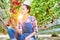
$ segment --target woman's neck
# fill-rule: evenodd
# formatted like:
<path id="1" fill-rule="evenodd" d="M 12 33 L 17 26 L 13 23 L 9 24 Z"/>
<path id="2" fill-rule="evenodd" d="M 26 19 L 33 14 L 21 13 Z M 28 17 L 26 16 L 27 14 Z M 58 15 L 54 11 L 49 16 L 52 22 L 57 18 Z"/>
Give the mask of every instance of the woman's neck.
<path id="1" fill-rule="evenodd" d="M 25 18 L 29 17 L 29 14 L 27 13 L 23 15 Z"/>
<path id="2" fill-rule="evenodd" d="M 22 21 L 24 21 L 28 19 L 29 15 L 30 14 L 23 14 Z"/>

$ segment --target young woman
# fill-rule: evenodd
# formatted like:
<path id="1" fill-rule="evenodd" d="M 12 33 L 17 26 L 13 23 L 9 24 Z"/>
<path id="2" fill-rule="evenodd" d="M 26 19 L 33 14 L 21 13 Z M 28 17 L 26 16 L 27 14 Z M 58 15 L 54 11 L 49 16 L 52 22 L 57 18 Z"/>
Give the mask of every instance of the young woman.
<path id="1" fill-rule="evenodd" d="M 23 4 L 21 8 L 21 15 L 22 13 L 23 17 L 17 21 L 20 21 L 18 23 L 18 27 L 16 27 L 15 23 L 14 25 L 14 20 L 12 20 L 11 25 L 12 23 L 12 27 L 8 27 L 8 33 L 10 37 L 11 40 L 36 40 L 35 36 L 38 31 L 37 26 L 37 22 L 35 18 L 35 17 L 29 15 L 30 9 L 31 7 L 25 4 Z M 19 35 L 16 35 L 17 34 Z"/>

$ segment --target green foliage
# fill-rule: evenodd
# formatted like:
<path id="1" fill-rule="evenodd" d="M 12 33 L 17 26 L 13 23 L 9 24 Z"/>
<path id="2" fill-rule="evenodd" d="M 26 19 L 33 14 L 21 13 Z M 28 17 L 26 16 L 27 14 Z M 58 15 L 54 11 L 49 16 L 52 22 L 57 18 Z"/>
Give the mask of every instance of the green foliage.
<path id="1" fill-rule="evenodd" d="M 41 25 L 47 24 L 46 23 L 46 22 L 50 23 L 50 20 L 53 19 L 58 19 L 56 18 L 60 17 L 60 5 L 57 4 L 60 2 L 60 0 L 33 0 L 31 4 L 31 10 L 30 15 L 31 15 L 35 16 L 39 24 L 39 22 L 43 23 Z M 8 18 L 10 16 L 10 12 L 11 4 L 9 0 L 0 0 L 0 7 L 1 9 L 5 9 L 4 15 L 5 17 L 3 18 Z M 25 1 L 23 0 L 19 0 L 23 3 Z M 19 5 L 18 9 L 20 7 Z M 5 15 L 6 13 L 6 17 Z M 1 13 L 0 12 L 0 14 L 1 14 Z"/>
<path id="2" fill-rule="evenodd" d="M 53 34 L 51 35 L 55 34 L 53 35 L 58 34 L 60 34 L 60 25 L 57 25 L 53 26 L 44 30 L 43 28 L 43 30 L 41 29 L 40 28 L 38 33 L 41 34 Z"/>
<path id="3" fill-rule="evenodd" d="M 3 16 L 1 17 L 5 16 L 4 19 L 11 17 L 10 16 L 10 12 L 11 14 L 10 9 L 12 5 L 10 1 L 11 0 L 0 0 L 0 10 L 3 10 L 2 12 L 0 11 L 0 15 L 2 15 L 3 13 Z M 25 1 L 23 0 L 19 0 L 23 3 Z M 20 6 L 19 5 L 16 9 L 18 8 L 19 10 Z M 1 13 L 2 13 L 2 14 L 1 14 Z"/>
<path id="4" fill-rule="evenodd" d="M 6 16 L 3 18 L 8 18 L 10 14 L 10 1 L 8 0 L 0 0 L 0 10 L 3 10 L 0 12 L 0 16 L 2 12 L 3 16 L 1 17 Z"/>
<path id="5" fill-rule="evenodd" d="M 55 33 L 54 34 L 53 32 L 52 37 L 60 37 Z"/>
<path id="6" fill-rule="evenodd" d="M 33 0 L 32 4 L 31 5 L 31 13 L 30 14 L 36 17 L 39 24 L 39 22 L 40 22 L 44 23 L 42 25 L 47 23 L 45 22 L 50 22 L 51 19 L 58 19 L 54 17 L 56 16 L 60 17 L 60 11 L 59 13 L 60 9 L 60 6 L 58 4 L 60 0 Z"/>

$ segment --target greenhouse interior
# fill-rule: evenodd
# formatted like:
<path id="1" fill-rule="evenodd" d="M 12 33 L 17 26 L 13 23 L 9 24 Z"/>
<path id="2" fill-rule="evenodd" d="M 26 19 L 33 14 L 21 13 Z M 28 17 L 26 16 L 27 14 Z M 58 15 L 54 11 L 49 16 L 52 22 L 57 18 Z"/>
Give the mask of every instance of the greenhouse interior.
<path id="1" fill-rule="evenodd" d="M 0 40 L 12 40 L 8 34 L 9 34 L 8 29 L 8 27 L 12 26 L 8 24 L 6 23 L 10 22 L 11 22 L 11 18 L 10 20 L 11 16 L 13 19 L 12 18 L 12 22 L 14 18 L 14 20 L 15 22 L 14 21 L 13 24 L 15 23 L 15 24 L 17 28 L 18 24 L 18 20 L 21 21 L 19 19 L 23 16 L 19 14 L 21 14 L 21 11 L 24 11 L 24 9 L 20 10 L 21 9 L 23 4 L 25 5 L 28 4 L 26 5 L 30 6 L 31 9 L 29 10 L 31 11 L 28 10 L 29 11 L 29 15 L 32 16 L 34 16 L 36 18 L 38 31 L 36 35 L 35 36 L 36 40 L 60 40 L 60 0 L 0 0 Z M 33 40 L 35 39 L 30 39 Z M 29 9 L 29 8 L 26 8 L 28 9 Z M 18 38 L 17 40 L 19 40 Z M 27 38 L 26 40 L 28 40 Z M 26 4 L 24 4 L 24 3 L 25 3 Z M 34 25 L 34 24 L 33 23 L 33 25 Z M 12 28 L 13 28 L 14 27 L 12 27 Z M 20 30 L 19 29 L 19 31 L 20 31 Z M 24 38 L 24 40 L 25 40 L 25 39 Z M 11 23 L 10 23 L 10 24 L 11 24 Z"/>

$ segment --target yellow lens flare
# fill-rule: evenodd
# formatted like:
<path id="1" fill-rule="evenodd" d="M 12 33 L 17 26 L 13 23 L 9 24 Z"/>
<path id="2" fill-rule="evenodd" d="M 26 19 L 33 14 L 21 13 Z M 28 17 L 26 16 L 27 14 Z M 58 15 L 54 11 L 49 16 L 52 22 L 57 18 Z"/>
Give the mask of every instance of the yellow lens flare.
<path id="1" fill-rule="evenodd" d="M 21 14 L 18 16 L 18 20 L 22 20 L 23 16 L 23 14 Z"/>

